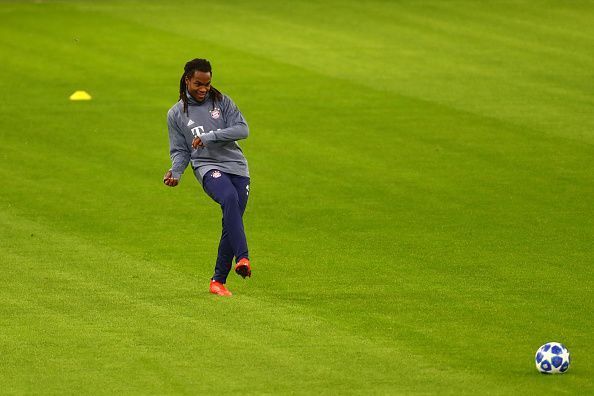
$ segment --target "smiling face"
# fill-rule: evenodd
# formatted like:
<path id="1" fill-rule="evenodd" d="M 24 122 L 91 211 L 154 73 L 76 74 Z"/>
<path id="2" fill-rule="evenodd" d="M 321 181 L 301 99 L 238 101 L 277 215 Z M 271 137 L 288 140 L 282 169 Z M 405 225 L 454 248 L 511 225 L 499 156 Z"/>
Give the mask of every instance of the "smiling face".
<path id="1" fill-rule="evenodd" d="M 185 80 L 188 91 L 193 98 L 199 102 L 202 102 L 205 98 L 211 87 L 211 81 L 212 73 L 210 72 L 195 71 L 191 76 L 185 78 Z"/>

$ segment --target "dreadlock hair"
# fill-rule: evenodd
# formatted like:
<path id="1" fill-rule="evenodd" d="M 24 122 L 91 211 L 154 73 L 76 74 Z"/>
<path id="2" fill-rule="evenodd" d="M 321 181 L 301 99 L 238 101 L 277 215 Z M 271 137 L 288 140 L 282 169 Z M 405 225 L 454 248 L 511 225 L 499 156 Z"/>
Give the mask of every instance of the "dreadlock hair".
<path id="1" fill-rule="evenodd" d="M 179 90 L 179 99 L 183 101 L 184 114 L 188 115 L 188 98 L 186 92 L 186 79 L 192 77 L 196 71 L 199 71 L 212 74 L 212 70 L 210 62 L 207 59 L 196 58 L 187 62 L 184 67 L 184 72 L 181 76 Z M 212 100 L 212 109 L 214 110 L 216 102 L 221 101 L 223 97 L 221 92 L 216 89 L 215 87 L 211 86 L 210 90 L 212 93 L 210 96 Z"/>

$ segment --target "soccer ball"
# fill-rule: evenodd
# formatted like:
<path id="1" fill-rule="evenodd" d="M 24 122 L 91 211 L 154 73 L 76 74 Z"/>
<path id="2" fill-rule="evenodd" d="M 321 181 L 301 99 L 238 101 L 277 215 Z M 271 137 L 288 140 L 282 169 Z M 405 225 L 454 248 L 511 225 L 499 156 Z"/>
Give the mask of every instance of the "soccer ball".
<path id="1" fill-rule="evenodd" d="M 563 344 L 556 342 L 548 342 L 540 347 L 537 351 L 535 357 L 535 362 L 537 370 L 542 373 L 551 374 L 563 373 L 568 370 L 570 363 L 570 354 L 567 348 Z"/>

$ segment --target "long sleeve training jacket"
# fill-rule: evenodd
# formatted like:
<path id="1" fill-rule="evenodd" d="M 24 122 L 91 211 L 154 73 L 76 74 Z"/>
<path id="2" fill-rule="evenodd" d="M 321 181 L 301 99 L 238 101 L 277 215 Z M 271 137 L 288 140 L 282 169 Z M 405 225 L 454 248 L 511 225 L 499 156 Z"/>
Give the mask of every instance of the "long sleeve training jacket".
<path id="1" fill-rule="evenodd" d="M 173 177 L 179 179 L 190 162 L 198 180 L 201 184 L 204 176 L 209 170 L 216 169 L 228 173 L 249 177 L 249 173 L 247 161 L 241 149 L 236 141 L 247 138 L 249 131 L 248 125 L 240 111 L 231 99 L 226 95 L 219 101 L 213 102 L 213 93 L 209 92 L 203 101 L 199 102 L 186 92 L 188 99 L 188 114 L 184 114 L 182 101 L 177 102 L 168 112 L 167 118 L 172 166 Z M 199 136 L 205 147 L 192 149 L 192 140 Z"/>

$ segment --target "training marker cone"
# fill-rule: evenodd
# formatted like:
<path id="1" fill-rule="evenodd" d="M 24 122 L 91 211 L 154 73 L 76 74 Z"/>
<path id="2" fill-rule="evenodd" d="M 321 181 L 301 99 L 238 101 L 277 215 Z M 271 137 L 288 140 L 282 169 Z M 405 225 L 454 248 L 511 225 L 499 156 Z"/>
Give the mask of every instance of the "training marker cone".
<path id="1" fill-rule="evenodd" d="M 85 91 L 76 91 L 70 96 L 70 100 L 75 101 L 87 100 L 91 100 L 91 96 Z"/>

